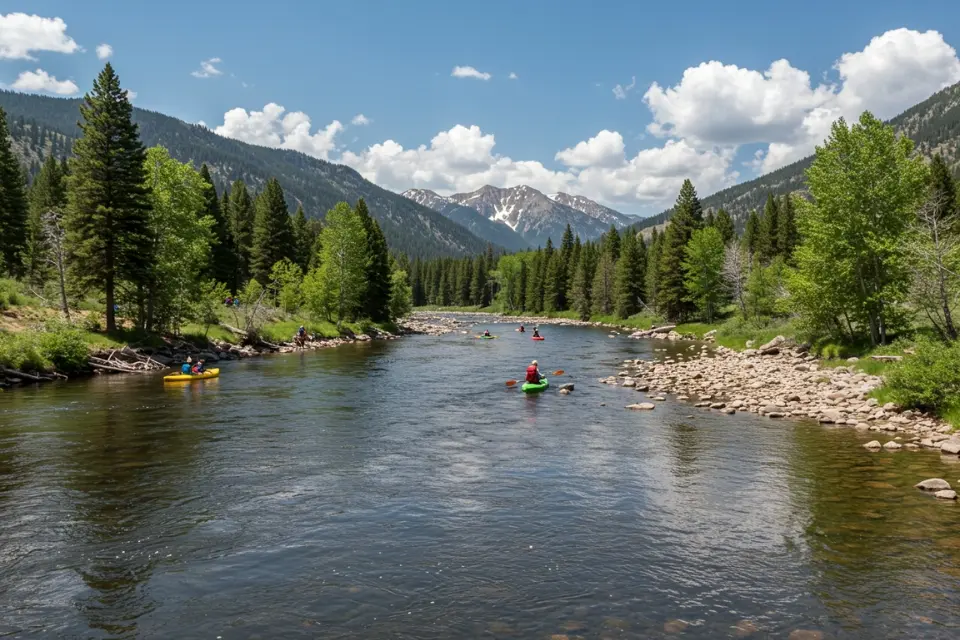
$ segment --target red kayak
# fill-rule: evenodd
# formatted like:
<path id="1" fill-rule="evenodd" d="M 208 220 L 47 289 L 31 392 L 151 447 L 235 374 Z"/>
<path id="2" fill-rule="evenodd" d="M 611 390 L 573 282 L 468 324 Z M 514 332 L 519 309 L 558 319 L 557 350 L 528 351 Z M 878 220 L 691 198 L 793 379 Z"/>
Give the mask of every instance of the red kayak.
<path id="1" fill-rule="evenodd" d="M 532 340 L 539 341 L 543 341 L 544 339 L 544 337 L 540 336 L 536 337 L 532 337 Z"/>

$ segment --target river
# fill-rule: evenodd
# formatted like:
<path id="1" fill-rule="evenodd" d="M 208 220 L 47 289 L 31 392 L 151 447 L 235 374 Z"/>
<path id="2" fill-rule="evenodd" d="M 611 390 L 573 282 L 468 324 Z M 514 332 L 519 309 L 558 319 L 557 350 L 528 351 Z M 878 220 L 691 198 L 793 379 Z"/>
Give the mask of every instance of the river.
<path id="1" fill-rule="evenodd" d="M 957 483 L 960 467 L 931 452 L 867 453 L 855 430 L 713 413 L 668 399 L 650 413 L 623 410 L 644 394 L 597 384 L 625 358 L 653 358 L 680 351 L 683 345 L 609 337 L 605 330 L 545 326 L 542 344 L 503 325 L 488 325 L 501 338 L 485 342 L 455 333 L 225 363 L 219 379 L 172 387 L 155 376 L 109 376 L 0 393 L 0 636 L 84 638 L 662 638 L 785 638 L 796 630 L 820 631 L 825 638 L 955 638 L 960 632 L 960 504 L 938 502 L 911 487 L 929 476 Z M 566 370 L 542 396 L 528 396 L 504 386 L 535 356 L 543 371 Z M 577 384 L 569 397 L 556 393 L 561 380 Z"/>

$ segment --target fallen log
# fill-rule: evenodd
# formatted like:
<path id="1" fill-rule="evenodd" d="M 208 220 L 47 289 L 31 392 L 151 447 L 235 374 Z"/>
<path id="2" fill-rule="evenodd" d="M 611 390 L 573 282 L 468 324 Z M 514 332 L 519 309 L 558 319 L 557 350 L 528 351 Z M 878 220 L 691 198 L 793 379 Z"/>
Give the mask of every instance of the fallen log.
<path id="1" fill-rule="evenodd" d="M 143 372 L 143 370 L 136 369 L 132 368 L 123 368 L 115 366 L 97 363 L 98 362 L 89 362 L 90 366 L 95 369 L 112 371 L 122 373 L 136 373 Z"/>
<path id="2" fill-rule="evenodd" d="M 51 381 L 52 378 L 45 376 L 39 376 L 7 368 L 3 368 L 2 371 L 8 375 L 19 378 L 23 378 L 31 381 L 38 382 Z"/>

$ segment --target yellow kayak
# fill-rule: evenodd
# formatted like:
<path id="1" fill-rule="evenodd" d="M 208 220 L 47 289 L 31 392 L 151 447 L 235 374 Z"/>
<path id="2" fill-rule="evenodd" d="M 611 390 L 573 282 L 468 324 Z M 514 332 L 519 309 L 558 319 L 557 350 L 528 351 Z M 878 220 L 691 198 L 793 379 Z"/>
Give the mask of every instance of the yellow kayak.
<path id="1" fill-rule="evenodd" d="M 174 374 L 168 375 L 163 378 L 164 382 L 184 382 L 196 380 L 215 378 L 219 376 L 219 368 L 206 369 L 203 373 L 197 374 Z"/>

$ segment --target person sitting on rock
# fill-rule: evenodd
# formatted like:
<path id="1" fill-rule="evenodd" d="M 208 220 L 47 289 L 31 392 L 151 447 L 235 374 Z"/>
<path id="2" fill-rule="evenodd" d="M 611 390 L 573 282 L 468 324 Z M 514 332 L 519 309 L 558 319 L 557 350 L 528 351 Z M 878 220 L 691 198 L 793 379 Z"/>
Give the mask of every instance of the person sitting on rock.
<path id="1" fill-rule="evenodd" d="M 533 360 L 530 366 L 527 367 L 526 371 L 526 375 L 525 382 L 533 384 L 539 384 L 543 377 L 540 373 L 538 367 L 538 362 L 535 360 Z"/>

